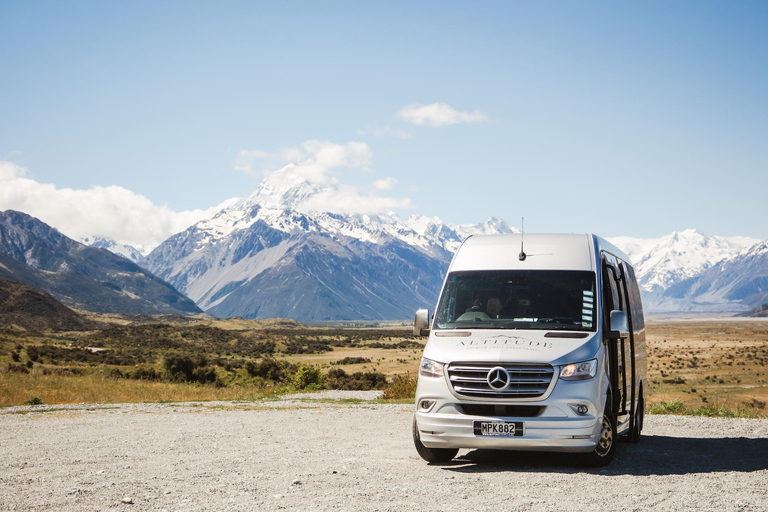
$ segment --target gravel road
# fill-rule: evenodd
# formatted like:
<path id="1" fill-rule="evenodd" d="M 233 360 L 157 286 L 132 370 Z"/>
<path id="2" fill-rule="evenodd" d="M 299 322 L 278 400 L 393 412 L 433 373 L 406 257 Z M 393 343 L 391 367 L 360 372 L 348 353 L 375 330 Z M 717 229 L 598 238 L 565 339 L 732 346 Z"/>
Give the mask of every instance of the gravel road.
<path id="1" fill-rule="evenodd" d="M 371 399 L 371 393 L 329 393 L 287 397 L 274 401 L 240 403 L 130 404 L 103 406 L 31 406 L 0 409 L 0 510 L 278 510 L 493 510 L 764 510 L 768 509 L 768 420 L 725 419 L 666 416 L 647 416 L 644 440 L 639 445 L 622 444 L 610 467 L 584 471 L 569 456 L 490 451 L 462 451 L 451 464 L 429 465 L 417 456 L 411 440 L 411 405 L 351 403 L 350 398 Z"/>

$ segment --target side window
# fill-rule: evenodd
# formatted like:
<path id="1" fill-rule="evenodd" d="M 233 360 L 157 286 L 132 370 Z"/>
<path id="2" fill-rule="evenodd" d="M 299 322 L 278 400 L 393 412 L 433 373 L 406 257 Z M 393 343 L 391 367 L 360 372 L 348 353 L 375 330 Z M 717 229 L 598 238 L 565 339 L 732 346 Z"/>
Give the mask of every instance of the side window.
<path id="1" fill-rule="evenodd" d="M 623 297 L 614 273 L 619 265 L 613 266 L 612 264 L 616 261 L 613 256 L 605 253 L 603 263 L 603 293 L 604 303 L 603 320 L 606 330 L 609 326 L 610 312 L 613 310 L 625 310 Z"/>
<path id="2" fill-rule="evenodd" d="M 608 265 L 604 265 L 603 270 L 603 279 L 604 295 L 606 308 L 606 312 L 610 312 L 612 310 L 623 309 L 623 302 L 620 294 L 618 285 L 614 276 L 614 271 Z"/>
<path id="3" fill-rule="evenodd" d="M 635 330 L 639 331 L 644 328 L 644 320 L 642 307 L 641 296 L 636 278 L 633 267 L 626 265 L 625 267 L 627 278 L 627 282 L 631 304 L 631 309 L 633 320 Z"/>
<path id="4" fill-rule="evenodd" d="M 622 265 L 620 269 L 621 273 L 621 277 L 617 284 L 618 286 L 618 292 L 620 300 L 620 305 L 619 309 L 625 312 L 629 315 L 631 312 L 626 302 L 628 296 L 626 292 L 626 274 L 624 271 L 624 266 Z"/>

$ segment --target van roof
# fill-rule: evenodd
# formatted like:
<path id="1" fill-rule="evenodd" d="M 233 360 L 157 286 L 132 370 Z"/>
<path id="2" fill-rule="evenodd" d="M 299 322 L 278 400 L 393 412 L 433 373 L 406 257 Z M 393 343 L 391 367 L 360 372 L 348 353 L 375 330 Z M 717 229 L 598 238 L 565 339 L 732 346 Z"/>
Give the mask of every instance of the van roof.
<path id="1" fill-rule="evenodd" d="M 600 237 L 590 234 L 531 234 L 525 233 L 524 241 L 525 260 L 521 261 L 519 257 L 521 245 L 521 234 L 515 234 L 472 236 L 466 239 L 456 254 L 450 267 L 450 271 L 487 270 L 579 270 L 596 271 L 595 251 L 606 250 L 628 262 L 628 257 L 614 246 Z"/>

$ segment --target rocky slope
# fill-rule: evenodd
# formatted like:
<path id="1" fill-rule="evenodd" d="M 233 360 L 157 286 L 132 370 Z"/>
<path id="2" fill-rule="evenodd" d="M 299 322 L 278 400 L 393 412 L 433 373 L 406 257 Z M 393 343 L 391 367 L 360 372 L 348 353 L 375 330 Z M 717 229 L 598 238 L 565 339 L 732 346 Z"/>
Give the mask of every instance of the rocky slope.
<path id="1" fill-rule="evenodd" d="M 0 213 L 0 278 L 30 285 L 49 293 L 67 306 L 97 312 L 115 312 L 133 314 L 176 314 L 199 313 L 200 309 L 191 301 L 168 284 L 127 259 L 117 256 L 107 250 L 88 247 L 65 236 L 46 224 L 24 213 L 9 210 Z"/>

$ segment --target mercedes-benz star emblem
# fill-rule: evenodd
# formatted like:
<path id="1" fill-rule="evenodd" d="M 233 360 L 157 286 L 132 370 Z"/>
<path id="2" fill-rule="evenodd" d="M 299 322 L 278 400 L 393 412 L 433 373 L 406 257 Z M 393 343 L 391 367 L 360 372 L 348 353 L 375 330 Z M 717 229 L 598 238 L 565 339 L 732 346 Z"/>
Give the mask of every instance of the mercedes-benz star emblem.
<path id="1" fill-rule="evenodd" d="M 495 390 L 499 391 L 504 389 L 508 386 L 509 382 L 509 374 L 505 368 L 501 367 L 493 367 L 488 373 L 487 377 L 487 381 L 490 387 Z"/>

